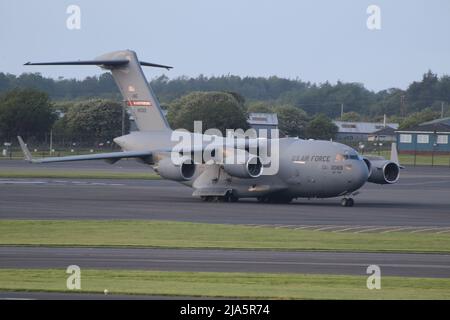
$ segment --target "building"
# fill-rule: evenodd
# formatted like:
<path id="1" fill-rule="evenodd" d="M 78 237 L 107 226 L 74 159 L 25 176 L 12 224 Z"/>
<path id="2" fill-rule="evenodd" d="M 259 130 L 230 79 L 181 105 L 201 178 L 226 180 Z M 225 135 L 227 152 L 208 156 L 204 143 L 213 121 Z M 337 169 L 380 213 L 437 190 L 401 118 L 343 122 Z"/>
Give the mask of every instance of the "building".
<path id="1" fill-rule="evenodd" d="M 431 124 L 440 123 L 450 126 L 450 117 L 446 117 L 446 118 L 435 119 L 435 120 L 425 122 L 420 125 L 426 125 Z"/>
<path id="2" fill-rule="evenodd" d="M 450 118 L 445 119 L 440 119 L 423 123 L 419 125 L 396 131 L 397 137 L 397 145 L 400 153 L 413 154 L 450 154 L 450 146 L 449 142 L 450 130 Z"/>
<path id="3" fill-rule="evenodd" d="M 270 138 L 270 130 L 273 129 L 278 129 L 278 118 L 276 113 L 249 113 L 247 121 L 251 128 L 255 129 L 258 133 L 258 137 L 260 134 L 260 130 L 262 129 L 267 130 L 267 137 Z"/>
<path id="4" fill-rule="evenodd" d="M 336 140 L 340 141 L 349 142 L 367 141 L 370 135 L 378 131 L 387 127 L 390 127 L 394 129 L 398 129 L 398 123 L 385 123 L 360 122 L 338 121 L 333 121 L 338 128 L 338 132 L 336 136 Z"/>
<path id="5" fill-rule="evenodd" d="M 394 128 L 388 126 L 376 131 L 375 132 L 368 135 L 368 141 L 375 142 L 395 142 L 397 138 L 397 136 Z"/>

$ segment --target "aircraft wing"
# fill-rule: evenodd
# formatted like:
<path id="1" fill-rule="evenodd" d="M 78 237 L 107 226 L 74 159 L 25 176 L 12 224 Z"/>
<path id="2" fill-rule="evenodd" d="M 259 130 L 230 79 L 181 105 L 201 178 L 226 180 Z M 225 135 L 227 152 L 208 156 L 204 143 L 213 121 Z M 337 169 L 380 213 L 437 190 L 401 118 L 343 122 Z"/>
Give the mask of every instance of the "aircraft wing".
<path id="1" fill-rule="evenodd" d="M 26 145 L 20 136 L 18 136 L 19 143 L 24 154 L 25 160 L 34 163 L 42 163 L 65 162 L 73 161 L 94 160 L 105 160 L 112 163 L 124 158 L 136 158 L 147 159 L 153 156 L 151 151 L 128 151 L 105 153 L 70 156 L 57 157 L 53 157 L 33 159 L 31 153 L 28 149 Z"/>

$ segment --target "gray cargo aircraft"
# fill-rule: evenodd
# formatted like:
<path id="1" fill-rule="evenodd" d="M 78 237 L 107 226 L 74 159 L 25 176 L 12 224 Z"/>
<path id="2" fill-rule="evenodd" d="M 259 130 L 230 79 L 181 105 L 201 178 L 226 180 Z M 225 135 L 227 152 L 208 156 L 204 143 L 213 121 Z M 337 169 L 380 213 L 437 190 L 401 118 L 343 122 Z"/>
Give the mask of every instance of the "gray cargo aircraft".
<path id="1" fill-rule="evenodd" d="M 194 161 L 195 156 L 185 156 L 205 151 L 207 147 L 204 142 L 214 140 L 212 158 L 217 154 L 226 154 L 230 148 L 225 143 L 226 138 L 214 139 L 207 135 L 171 129 L 166 121 L 156 97 L 144 76 L 141 66 L 146 66 L 170 69 L 168 66 L 139 61 L 134 51 L 124 50 L 109 53 L 88 61 L 29 63 L 24 65 L 96 65 L 111 72 L 130 112 L 135 119 L 138 131 L 113 139 L 124 151 L 107 153 L 34 159 L 22 139 L 18 138 L 26 160 L 35 163 L 45 163 L 88 160 L 105 160 L 112 164 L 124 158 L 134 158 L 153 167 L 161 177 L 182 183 L 194 189 L 193 195 L 198 196 L 205 201 L 236 201 L 240 198 L 257 198 L 259 202 L 287 203 L 296 198 L 319 198 L 342 197 L 341 206 L 353 206 L 354 202 L 353 197 L 366 182 L 378 184 L 390 184 L 398 182 L 400 169 L 395 143 L 392 147 L 390 161 L 380 157 L 362 157 L 351 147 L 331 141 L 307 140 L 292 137 L 271 139 L 247 138 L 231 147 L 235 151 L 245 153 L 245 160 L 237 163 Z M 260 143 L 263 139 L 269 145 L 278 145 L 270 155 L 270 159 L 276 159 L 278 169 L 269 175 L 263 173 L 270 162 L 260 154 L 261 148 L 250 148 L 252 142 Z M 174 134 L 191 139 L 200 138 L 201 144 L 185 144 L 175 152 L 180 152 L 180 161 L 173 161 L 173 152 L 178 142 L 173 139 Z"/>

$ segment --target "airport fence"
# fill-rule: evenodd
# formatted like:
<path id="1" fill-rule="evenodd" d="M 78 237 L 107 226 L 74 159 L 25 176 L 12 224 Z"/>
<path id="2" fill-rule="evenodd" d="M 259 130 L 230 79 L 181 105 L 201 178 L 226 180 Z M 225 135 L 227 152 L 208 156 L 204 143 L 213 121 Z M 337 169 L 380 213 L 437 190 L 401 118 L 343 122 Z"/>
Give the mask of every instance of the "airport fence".
<path id="1" fill-rule="evenodd" d="M 402 165 L 409 166 L 446 166 L 450 168 L 450 154 L 442 154 L 431 152 L 428 154 L 424 154 L 414 153 L 402 154 L 400 151 L 399 156 L 399 160 Z M 390 157 L 391 149 L 392 142 L 385 141 L 379 142 L 381 141 L 336 141 L 350 146 L 356 150 L 362 155 L 370 155 L 381 156 L 387 159 L 391 158 Z"/>
<path id="2" fill-rule="evenodd" d="M 95 153 L 119 151 L 120 150 L 119 146 L 114 143 L 113 139 L 114 135 L 110 134 L 111 138 L 104 138 L 102 139 L 93 137 L 90 135 L 61 135 L 45 134 L 39 137 L 34 137 L 24 138 L 28 148 L 33 155 L 37 157 L 48 157 L 85 154 L 90 153 Z M 17 138 L 13 139 L 3 139 L 4 141 L 0 147 L 1 151 L 0 159 L 19 159 L 24 157 L 19 144 Z M 108 134 L 102 135 L 108 137 Z"/>
<path id="3" fill-rule="evenodd" d="M 113 138 L 109 139 L 94 139 L 90 136 L 82 135 L 71 136 L 65 135 L 46 135 L 43 139 L 30 138 L 26 141 L 28 148 L 34 157 L 50 157 L 96 153 L 120 151 L 120 147 L 113 142 Z M 450 168 L 450 155 L 436 154 L 403 154 L 399 153 L 399 160 L 402 165 L 409 166 L 423 165 L 430 166 L 446 166 Z M 390 158 L 391 142 L 380 142 L 360 141 L 356 142 L 342 141 L 336 141 L 350 146 L 363 155 L 371 155 L 382 156 L 388 159 Z M 0 159 L 23 159 L 23 154 L 16 138 L 11 141 L 5 141 L 0 148 L 1 150 Z"/>

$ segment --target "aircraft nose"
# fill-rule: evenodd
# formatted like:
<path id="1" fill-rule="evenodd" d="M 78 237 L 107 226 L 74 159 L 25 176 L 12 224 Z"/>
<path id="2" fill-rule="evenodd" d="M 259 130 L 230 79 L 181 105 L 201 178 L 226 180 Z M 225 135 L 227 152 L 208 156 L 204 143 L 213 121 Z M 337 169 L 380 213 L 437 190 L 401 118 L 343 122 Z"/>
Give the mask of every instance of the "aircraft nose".
<path id="1" fill-rule="evenodd" d="M 347 173 L 348 181 L 347 191 L 353 191 L 357 190 L 363 186 L 367 182 L 369 171 L 366 165 L 363 160 L 358 161 L 349 161 L 345 166 Z"/>

